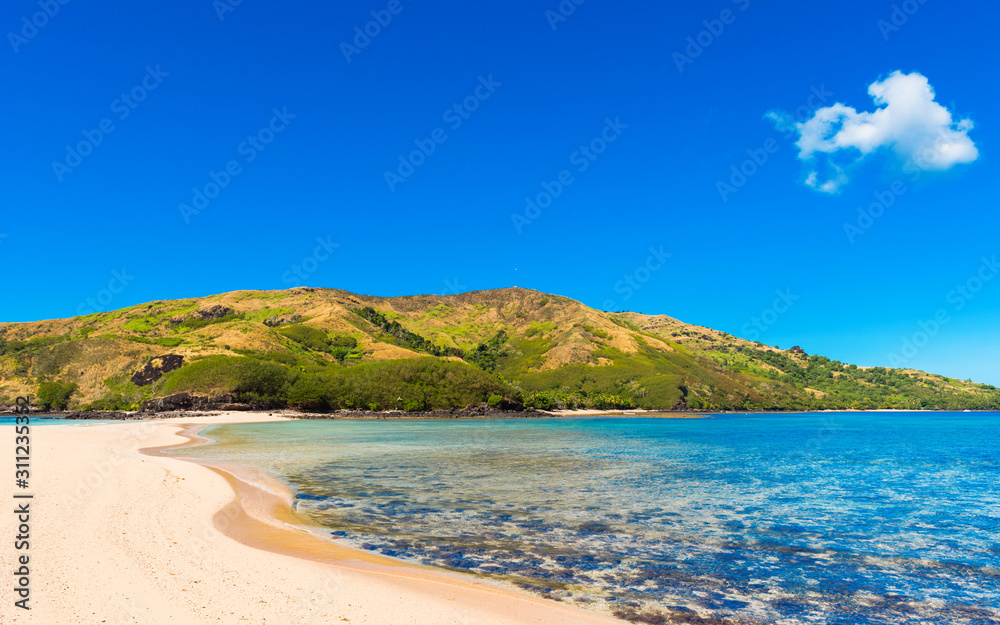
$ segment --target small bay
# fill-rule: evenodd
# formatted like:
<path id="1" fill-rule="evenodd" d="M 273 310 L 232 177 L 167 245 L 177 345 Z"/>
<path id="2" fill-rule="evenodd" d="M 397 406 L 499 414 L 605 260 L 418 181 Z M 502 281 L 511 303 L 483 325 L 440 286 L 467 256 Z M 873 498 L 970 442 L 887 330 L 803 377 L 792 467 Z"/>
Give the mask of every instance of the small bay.
<path id="1" fill-rule="evenodd" d="M 293 494 L 295 509 L 336 539 L 369 551 L 510 582 L 541 595 L 643 622 L 740 623 L 1000 623 L 1000 413 L 901 412 L 721 415 L 700 419 L 614 418 L 455 420 L 304 421 L 213 426 L 204 431 L 215 443 L 176 453 L 263 469 L 284 482 Z"/>

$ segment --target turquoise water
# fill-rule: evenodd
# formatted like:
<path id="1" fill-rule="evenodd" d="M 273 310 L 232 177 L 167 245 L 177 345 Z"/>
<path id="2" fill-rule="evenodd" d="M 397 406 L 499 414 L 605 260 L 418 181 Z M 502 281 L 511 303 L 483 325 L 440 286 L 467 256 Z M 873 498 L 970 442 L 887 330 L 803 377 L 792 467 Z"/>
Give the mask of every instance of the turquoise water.
<path id="1" fill-rule="evenodd" d="M 81 425 L 105 423 L 122 423 L 122 421 L 108 420 L 96 420 L 66 419 L 58 417 L 41 415 L 32 413 L 30 415 L 30 425 Z M 16 417 L 12 416 L 0 417 L 0 428 L 7 426 L 11 426 L 16 424 Z"/>
<path id="2" fill-rule="evenodd" d="M 218 443 L 182 453 L 264 468 L 290 485 L 297 510 L 329 529 L 331 536 L 367 550 L 510 581 L 540 594 L 649 623 L 1000 623 L 1000 415 L 976 413 L 828 414 L 725 416 L 697 420 L 625 418 L 621 419 L 439 421 L 313 421 L 212 427 L 207 433 Z"/>

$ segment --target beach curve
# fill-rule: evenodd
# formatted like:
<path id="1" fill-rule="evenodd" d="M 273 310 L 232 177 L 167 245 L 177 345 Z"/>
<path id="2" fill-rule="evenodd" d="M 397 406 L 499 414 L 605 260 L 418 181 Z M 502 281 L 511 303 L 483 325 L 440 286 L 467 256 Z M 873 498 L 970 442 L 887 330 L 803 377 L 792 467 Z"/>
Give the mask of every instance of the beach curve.
<path id="1" fill-rule="evenodd" d="M 32 610 L 14 614 L 14 623 L 360 623 L 488 625 L 538 623 L 595 625 L 621 622 L 469 576 L 398 561 L 339 545 L 300 526 L 282 495 L 244 480 L 233 467 L 215 467 L 157 454 L 157 450 L 194 444 L 193 431 L 210 424 L 283 420 L 259 414 L 238 413 L 209 417 L 33 428 L 35 494 L 32 533 Z M 5 615 L 15 599 L 7 584 L 2 591 Z M 4 535 L 15 532 L 11 515 L 3 515 Z M 13 428 L 2 433 L 4 442 L 13 444 Z"/>

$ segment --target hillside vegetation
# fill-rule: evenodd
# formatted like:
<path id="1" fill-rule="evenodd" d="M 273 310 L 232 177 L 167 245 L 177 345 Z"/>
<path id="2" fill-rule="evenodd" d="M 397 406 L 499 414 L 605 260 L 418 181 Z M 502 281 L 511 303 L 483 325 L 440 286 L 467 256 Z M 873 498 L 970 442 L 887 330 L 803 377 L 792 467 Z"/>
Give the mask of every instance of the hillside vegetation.
<path id="1" fill-rule="evenodd" d="M 233 395 L 233 401 L 264 407 L 289 406 L 322 411 L 342 408 L 423 410 L 486 403 L 544 408 L 633 408 L 719 410 L 801 410 L 865 408 L 1000 409 L 1000 390 L 918 371 L 855 367 L 796 349 L 781 350 L 662 316 L 599 312 L 568 298 L 515 288 L 448 296 L 368 297 L 337 290 L 299 288 L 286 291 L 242 291 L 194 299 L 154 302 L 106 313 L 30 323 L 0 324 L 0 404 L 10 404 L 16 396 L 31 394 L 49 406 L 134 410 L 145 400 L 184 391 L 212 395 Z"/>

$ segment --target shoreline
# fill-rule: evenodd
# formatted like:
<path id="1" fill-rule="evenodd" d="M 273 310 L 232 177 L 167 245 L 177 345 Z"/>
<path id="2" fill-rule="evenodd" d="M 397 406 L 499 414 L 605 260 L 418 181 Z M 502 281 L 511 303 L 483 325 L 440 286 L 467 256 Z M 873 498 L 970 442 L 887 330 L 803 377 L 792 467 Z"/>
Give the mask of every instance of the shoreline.
<path id="1" fill-rule="evenodd" d="M 81 427 L 44 427 L 31 432 L 36 515 L 32 517 L 32 610 L 14 615 L 13 623 L 240 623 L 344 622 L 378 624 L 527 625 L 534 622 L 562 625 L 608 625 L 625 622 L 530 594 L 498 582 L 397 560 L 340 545 L 303 526 L 273 478 L 247 467 L 217 467 L 157 452 L 199 444 L 196 432 L 211 424 L 286 420 L 278 415 L 227 413 L 207 417 L 97 424 L 80 422 Z M 13 536 L 12 514 L 0 519 L 0 531 Z M 0 441 L 13 444 L 14 427 L 3 429 Z M 0 601 L 14 603 L 10 587 L 0 590 Z"/>
<path id="2" fill-rule="evenodd" d="M 146 413 L 134 411 L 52 411 L 31 413 L 32 419 L 55 419 L 79 421 L 82 425 L 89 421 L 135 422 L 176 421 L 232 415 L 251 417 L 277 417 L 290 420 L 418 420 L 457 421 L 500 419 L 563 419 L 601 417 L 681 419 L 709 419 L 717 416 L 788 415 L 840 413 L 874 414 L 883 413 L 895 413 L 986 414 L 998 412 L 994 410 L 927 410 L 905 409 L 829 409 L 805 411 L 704 411 L 614 410 L 567 410 L 545 411 L 499 411 L 482 414 L 467 414 L 448 411 L 416 412 L 411 413 L 399 411 L 342 411 L 327 413 L 306 413 L 285 409 L 235 411 L 217 410 L 177 411 L 154 413 Z M 19 415 L 12 410 L 0 411 L 0 418 L 12 418 Z"/>
<path id="3" fill-rule="evenodd" d="M 322 535 L 329 529 L 311 523 L 295 512 L 291 494 L 277 478 L 265 472 L 247 466 L 218 464 L 203 459 L 164 454 L 168 452 L 203 445 L 210 440 L 200 434 L 207 425 L 186 425 L 177 435 L 185 437 L 186 441 L 175 445 L 140 449 L 140 453 L 151 456 L 170 458 L 203 466 L 222 476 L 234 491 L 237 499 L 213 517 L 216 527 L 229 538 L 258 549 L 363 571 L 383 573 L 398 577 L 425 580 L 429 577 L 458 584 L 463 587 L 514 593 L 518 596 L 542 599 L 503 583 L 473 575 L 405 561 L 343 545 Z"/>

